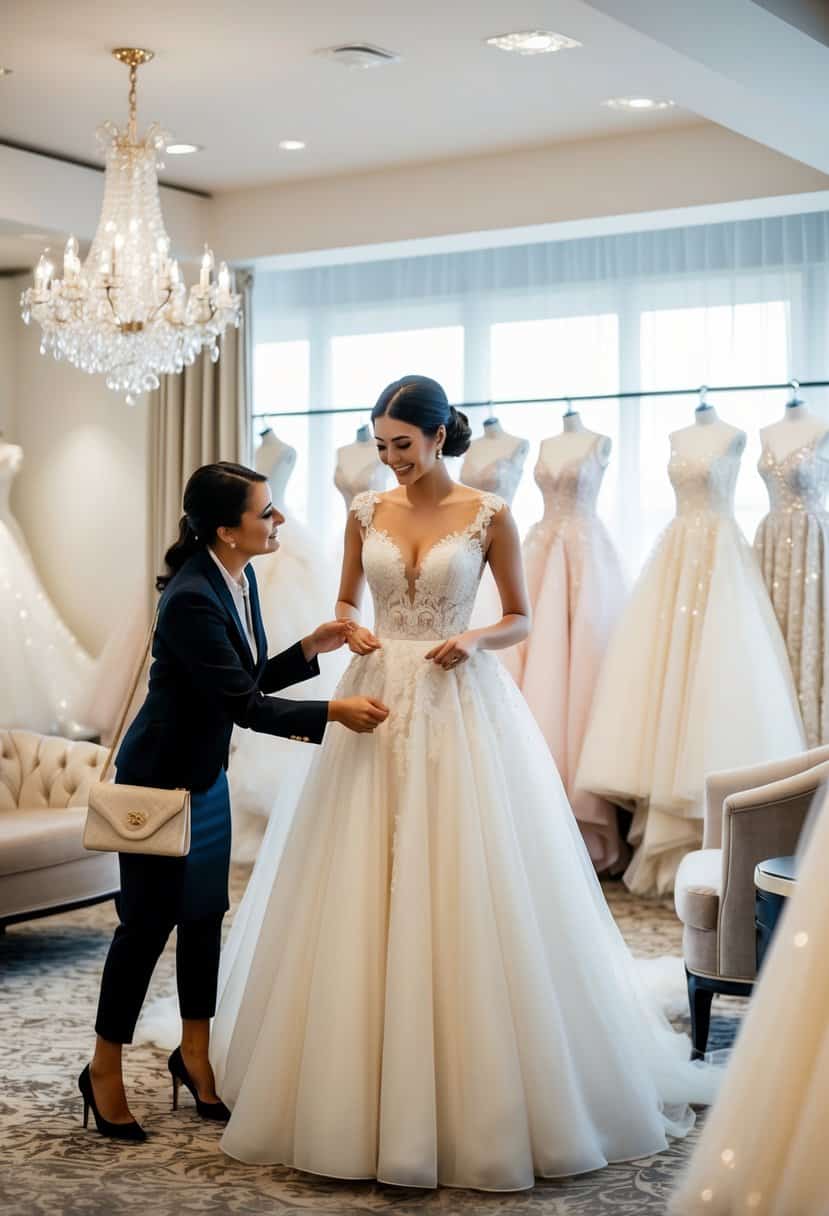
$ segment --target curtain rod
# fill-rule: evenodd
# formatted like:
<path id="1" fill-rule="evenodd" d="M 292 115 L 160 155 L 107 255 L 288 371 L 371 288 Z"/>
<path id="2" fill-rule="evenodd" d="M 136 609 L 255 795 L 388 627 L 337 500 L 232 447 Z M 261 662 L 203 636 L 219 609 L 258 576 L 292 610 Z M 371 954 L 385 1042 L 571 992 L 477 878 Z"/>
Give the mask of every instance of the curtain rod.
<path id="1" fill-rule="evenodd" d="M 474 402 L 456 403 L 456 408 L 466 411 L 472 409 L 493 409 L 505 406 L 553 404 L 572 404 L 580 402 L 615 401 L 630 399 L 657 398 L 718 393 L 784 390 L 794 390 L 796 396 L 797 389 L 822 388 L 829 387 L 829 380 L 813 380 L 809 381 L 790 381 L 781 383 L 716 386 L 697 386 L 692 388 L 657 390 L 645 390 L 600 394 L 488 400 Z M 298 410 L 259 412 L 252 414 L 252 420 L 283 417 L 319 417 L 329 415 L 363 414 L 370 413 L 372 405 L 346 407 L 341 409 L 327 408 L 316 410 Z"/>

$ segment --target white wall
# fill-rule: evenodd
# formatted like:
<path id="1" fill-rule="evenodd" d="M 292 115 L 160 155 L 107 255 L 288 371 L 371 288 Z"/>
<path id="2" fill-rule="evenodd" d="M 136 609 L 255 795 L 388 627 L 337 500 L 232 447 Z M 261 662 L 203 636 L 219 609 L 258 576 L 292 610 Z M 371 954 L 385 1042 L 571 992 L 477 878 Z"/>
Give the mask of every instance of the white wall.
<path id="1" fill-rule="evenodd" d="M 137 598 L 146 594 L 148 400 L 142 397 L 133 408 L 105 387 L 102 376 L 93 377 L 39 353 L 39 327 L 25 326 L 16 314 L 11 339 L 17 353 L 15 441 L 22 445 L 26 460 L 13 489 L 12 506 L 27 539 L 43 583 L 65 622 L 90 652 L 99 654 L 111 629 L 131 611 Z M 15 298 L 29 278 L 14 279 Z M 10 341 L 7 333 L 0 335 L 0 351 Z"/>
<path id="2" fill-rule="evenodd" d="M 217 194 L 210 203 L 210 241 L 220 257 L 236 261 L 311 250 L 321 250 L 609 217 L 626 216 L 827 190 L 829 176 L 722 128 L 707 124 L 634 135 L 578 141 L 497 154 L 430 163 Z"/>

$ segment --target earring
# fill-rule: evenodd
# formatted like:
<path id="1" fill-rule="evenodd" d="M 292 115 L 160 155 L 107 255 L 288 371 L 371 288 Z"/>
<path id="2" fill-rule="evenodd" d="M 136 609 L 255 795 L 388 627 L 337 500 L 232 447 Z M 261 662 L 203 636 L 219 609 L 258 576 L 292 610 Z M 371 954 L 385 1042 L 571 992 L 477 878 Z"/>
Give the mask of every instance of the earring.
<path id="1" fill-rule="evenodd" d="M 436 459 L 438 460 L 442 460 L 443 456 L 442 452 L 442 448 L 438 448 L 436 452 Z"/>
<path id="2" fill-rule="evenodd" d="M 232 540 L 229 543 L 230 547 L 234 549 L 236 548 L 236 542 Z"/>

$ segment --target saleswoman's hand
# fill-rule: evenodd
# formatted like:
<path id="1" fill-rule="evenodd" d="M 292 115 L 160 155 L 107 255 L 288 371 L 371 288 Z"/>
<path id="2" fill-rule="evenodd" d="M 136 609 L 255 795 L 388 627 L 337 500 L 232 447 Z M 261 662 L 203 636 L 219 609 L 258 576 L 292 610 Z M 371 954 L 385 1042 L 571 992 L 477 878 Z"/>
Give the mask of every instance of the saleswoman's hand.
<path id="1" fill-rule="evenodd" d="M 470 631 L 448 639 L 432 649 L 424 657 L 429 660 L 449 671 L 467 661 L 479 646 L 479 639 L 476 633 Z"/>
<path id="2" fill-rule="evenodd" d="M 383 647 L 380 641 L 366 626 L 359 626 L 355 624 L 353 629 L 346 639 L 351 652 L 358 655 L 365 655 Z"/>
<path id="3" fill-rule="evenodd" d="M 320 625 L 306 638 L 301 643 L 306 660 L 310 660 L 318 654 L 331 652 L 338 649 L 348 640 L 351 633 L 356 627 L 355 622 L 348 620 L 333 620 Z"/>

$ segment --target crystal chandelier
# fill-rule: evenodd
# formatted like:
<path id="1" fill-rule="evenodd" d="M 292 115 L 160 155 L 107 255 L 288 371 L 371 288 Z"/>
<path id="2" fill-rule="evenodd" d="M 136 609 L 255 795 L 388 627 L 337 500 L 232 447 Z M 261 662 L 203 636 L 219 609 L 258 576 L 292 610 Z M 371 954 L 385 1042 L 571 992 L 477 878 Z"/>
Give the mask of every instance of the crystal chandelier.
<path id="1" fill-rule="evenodd" d="M 54 277 L 55 266 L 44 253 L 34 270 L 34 283 L 21 297 L 22 316 L 27 325 L 33 317 L 42 327 L 41 353 L 49 353 L 86 372 L 105 374 L 108 388 L 125 393 L 127 404 L 133 404 L 138 394 L 158 388 L 160 374 L 180 373 L 206 347 L 215 363 L 219 357 L 218 340 L 230 323 L 238 327 L 241 320 L 241 297 L 233 292 L 229 268 L 223 261 L 213 280 L 214 254 L 205 246 L 198 283 L 186 290 L 177 261 L 169 257 L 170 245 L 162 217 L 157 180 L 157 160 L 169 137 L 154 123 L 140 140 L 136 128 L 136 69 L 154 57 L 152 51 L 121 47 L 111 53 L 130 69 L 129 124 L 123 132 L 109 122 L 97 131 L 106 155 L 103 207 L 87 260 L 81 265 L 76 238 L 71 235 L 65 247 L 62 279 Z"/>

